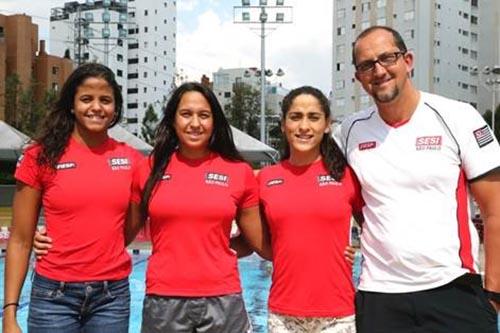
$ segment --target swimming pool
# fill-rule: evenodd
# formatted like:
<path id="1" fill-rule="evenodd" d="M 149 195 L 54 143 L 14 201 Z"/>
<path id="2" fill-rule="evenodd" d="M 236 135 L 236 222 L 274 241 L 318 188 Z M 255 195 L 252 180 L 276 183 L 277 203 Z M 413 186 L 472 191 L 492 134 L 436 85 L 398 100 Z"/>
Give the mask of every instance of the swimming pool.
<path id="1" fill-rule="evenodd" d="M 239 268 L 244 292 L 243 293 L 247 310 L 250 316 L 255 333 L 263 333 L 267 331 L 266 327 L 267 313 L 267 300 L 270 284 L 270 275 L 271 271 L 269 263 L 261 259 L 257 255 L 253 255 L 239 260 Z M 142 311 L 142 303 L 145 291 L 145 272 L 149 253 L 143 253 L 131 255 L 133 260 L 133 269 L 129 279 L 130 283 L 131 299 L 131 310 L 130 327 L 129 331 L 132 333 L 140 332 L 140 328 Z M 27 277 L 20 300 L 20 306 L 18 312 L 18 321 L 23 332 L 27 332 L 26 325 L 28 312 L 29 296 L 31 288 L 31 279 Z M 0 304 L 3 304 L 3 278 L 0 283 L 2 287 L 0 293 Z M 0 266 L 0 270 L 2 277 L 4 276 L 4 260 L 1 259 Z M 0 318 L 4 312 L 0 310 Z M 28 276 L 32 276 L 30 271 Z"/>
<path id="2" fill-rule="evenodd" d="M 239 260 L 239 266 L 244 298 L 246 307 L 251 319 L 254 333 L 267 333 L 267 300 L 269 291 L 271 268 L 270 263 L 261 259 L 256 254 Z M 140 328 L 142 311 L 142 305 L 145 289 L 145 273 L 148 255 L 150 254 L 142 252 L 142 253 L 132 255 L 133 263 L 133 269 L 129 279 L 130 283 L 131 297 L 131 305 L 130 332 L 135 333 L 140 332 Z M 27 332 L 26 327 L 29 297 L 29 293 L 31 288 L 31 282 L 28 278 L 25 283 L 20 301 L 20 307 L 18 311 L 18 322 L 20 323 L 22 331 Z M 358 280 L 360 271 L 360 257 L 358 252 L 353 271 L 353 279 L 356 285 Z M 0 291 L 0 304 L 3 304 L 3 277 L 0 282 L 2 287 Z M 0 272 L 4 277 L 4 260 L 2 259 L 0 263 Z M 0 310 L 0 318 L 4 312 Z"/>

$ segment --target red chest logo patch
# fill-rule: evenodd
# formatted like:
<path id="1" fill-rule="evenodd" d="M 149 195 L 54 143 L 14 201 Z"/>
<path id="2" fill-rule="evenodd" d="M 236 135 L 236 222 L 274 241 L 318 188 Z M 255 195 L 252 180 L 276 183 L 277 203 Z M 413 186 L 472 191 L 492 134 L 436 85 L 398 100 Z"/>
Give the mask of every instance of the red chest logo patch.
<path id="1" fill-rule="evenodd" d="M 416 140 L 416 149 L 417 151 L 422 150 L 440 150 L 442 145 L 442 136 L 424 136 L 422 137 L 417 137 Z"/>
<path id="2" fill-rule="evenodd" d="M 358 149 L 361 151 L 363 150 L 367 150 L 376 148 L 376 142 L 374 141 L 368 141 L 370 142 L 365 142 L 361 143 L 358 145 Z"/>

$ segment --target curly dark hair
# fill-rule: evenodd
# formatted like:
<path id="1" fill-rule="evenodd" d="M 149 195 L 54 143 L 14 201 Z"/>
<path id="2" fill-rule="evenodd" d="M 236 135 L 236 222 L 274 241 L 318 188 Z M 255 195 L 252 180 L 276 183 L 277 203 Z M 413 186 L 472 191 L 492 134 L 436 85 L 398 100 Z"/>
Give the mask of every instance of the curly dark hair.
<path id="1" fill-rule="evenodd" d="M 198 92 L 202 94 L 209 104 L 213 117 L 213 131 L 209 143 L 209 150 L 217 153 L 225 159 L 233 161 L 245 161 L 235 147 L 233 138 L 231 128 L 215 95 L 208 87 L 196 82 L 189 82 L 181 85 L 174 91 L 167 104 L 163 112 L 163 117 L 158 126 L 155 133 L 155 142 L 153 150 L 150 155 L 149 160 L 152 165 L 151 171 L 145 185 L 140 206 L 141 212 L 143 216 L 147 216 L 148 206 L 153 193 L 157 185 L 170 161 L 173 154 L 177 149 L 179 145 L 179 140 L 174 128 L 175 117 L 177 109 L 183 95 L 188 92 Z"/>
<path id="2" fill-rule="evenodd" d="M 41 150 L 37 158 L 37 163 L 42 166 L 46 166 L 55 169 L 58 162 L 64 152 L 74 128 L 75 117 L 70 111 L 74 106 L 74 100 L 78 87 L 88 78 L 102 78 L 112 87 L 115 105 L 115 116 L 110 125 L 110 129 L 121 120 L 123 99 L 120 87 L 115 79 L 114 73 L 107 67 L 101 64 L 95 63 L 88 63 L 78 67 L 73 71 L 65 82 L 60 92 L 59 97 L 53 108 L 45 118 L 38 134 L 33 141 L 41 146 Z"/>
<path id="3" fill-rule="evenodd" d="M 347 162 L 340 148 L 332 137 L 330 133 L 325 133 L 320 144 L 320 151 L 323 161 L 325 167 L 333 178 L 340 181 L 343 177 Z M 302 86 L 290 91 L 284 98 L 282 102 L 282 122 L 285 123 L 286 116 L 295 98 L 301 95 L 311 95 L 317 99 L 327 120 L 331 119 L 331 113 L 328 100 L 324 94 L 319 89 L 309 86 Z M 283 151 L 282 154 L 282 160 L 287 160 L 290 156 L 290 147 L 284 134 L 282 140 Z"/>

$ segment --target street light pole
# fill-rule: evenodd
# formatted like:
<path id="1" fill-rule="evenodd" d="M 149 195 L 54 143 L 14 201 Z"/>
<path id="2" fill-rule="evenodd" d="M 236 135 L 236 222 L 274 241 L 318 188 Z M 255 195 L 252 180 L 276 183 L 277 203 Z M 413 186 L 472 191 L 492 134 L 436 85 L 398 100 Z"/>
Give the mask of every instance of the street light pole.
<path id="1" fill-rule="evenodd" d="M 265 24 L 267 20 L 267 14 L 263 5 L 261 8 L 260 20 L 261 22 L 261 70 L 260 81 L 261 79 L 260 86 L 261 90 L 260 115 L 260 141 L 265 143 L 267 142 L 265 132 L 266 134 L 265 125 L 266 121 L 265 116 Z"/>
<path id="2" fill-rule="evenodd" d="M 485 66 L 481 69 L 478 69 L 475 65 L 471 70 L 471 74 L 475 75 L 479 74 L 479 81 L 487 90 L 492 92 L 492 98 L 491 121 L 491 127 L 494 134 L 495 132 L 495 125 L 496 103 L 496 94 L 500 89 L 500 65 L 491 66 Z"/>
<path id="3" fill-rule="evenodd" d="M 242 6 L 234 6 L 233 18 L 235 23 L 239 23 L 260 24 L 259 33 L 261 40 L 261 47 L 260 94 L 260 140 L 266 144 L 266 123 L 265 106 L 266 84 L 265 75 L 266 77 L 265 62 L 265 48 L 266 24 L 271 24 L 271 25 L 287 23 L 292 23 L 292 6 L 284 6 L 284 0 L 275 0 L 275 6 L 269 5 L 267 0 L 258 0 L 258 5 L 251 5 L 249 0 L 241 0 Z"/>

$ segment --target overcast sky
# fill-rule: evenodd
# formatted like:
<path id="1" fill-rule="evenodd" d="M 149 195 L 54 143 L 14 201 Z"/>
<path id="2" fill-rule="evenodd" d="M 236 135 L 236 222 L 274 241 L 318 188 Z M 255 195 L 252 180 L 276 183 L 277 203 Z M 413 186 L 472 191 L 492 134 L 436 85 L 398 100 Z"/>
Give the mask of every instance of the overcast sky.
<path id="1" fill-rule="evenodd" d="M 233 24 L 233 7 L 241 4 L 240 0 L 177 0 L 177 70 L 182 69 L 190 80 L 198 80 L 203 73 L 212 78 L 212 73 L 220 68 L 247 67 L 260 67 L 260 38 L 257 31 L 251 29 L 250 24 Z M 282 78 L 272 77 L 271 81 L 280 82 L 287 88 L 293 88 L 305 84 L 317 86 L 327 94 L 331 89 L 331 64 L 332 0 L 285 0 L 285 5 L 293 6 L 293 23 L 279 25 L 274 31 L 269 31 L 266 40 L 266 67 L 275 71 L 280 67 L 286 72 Z M 39 25 L 39 39 L 48 39 L 50 8 L 61 6 L 68 1 L 54 0 L 0 0 L 0 13 L 8 15 L 15 13 L 24 13 L 33 17 L 33 22 Z M 255 4 L 257 0 L 250 0 Z"/>

